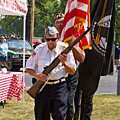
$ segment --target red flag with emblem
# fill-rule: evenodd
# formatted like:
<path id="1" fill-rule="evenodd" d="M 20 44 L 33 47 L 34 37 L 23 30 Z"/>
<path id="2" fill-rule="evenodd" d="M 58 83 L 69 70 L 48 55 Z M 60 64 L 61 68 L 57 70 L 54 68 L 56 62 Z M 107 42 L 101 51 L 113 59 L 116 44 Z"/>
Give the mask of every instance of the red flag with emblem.
<path id="1" fill-rule="evenodd" d="M 66 44 L 67 42 L 67 41 L 76 39 L 78 36 L 85 32 L 86 29 L 87 31 L 87 27 L 91 26 L 90 25 L 90 21 L 89 8 L 89 0 L 68 0 L 67 3 L 65 11 L 65 15 L 62 28 L 61 41 L 65 42 Z M 91 48 L 91 42 L 90 33 L 88 33 L 88 34 L 84 36 L 85 37 L 81 39 L 77 45 L 78 46 L 83 50 L 89 48 Z"/>

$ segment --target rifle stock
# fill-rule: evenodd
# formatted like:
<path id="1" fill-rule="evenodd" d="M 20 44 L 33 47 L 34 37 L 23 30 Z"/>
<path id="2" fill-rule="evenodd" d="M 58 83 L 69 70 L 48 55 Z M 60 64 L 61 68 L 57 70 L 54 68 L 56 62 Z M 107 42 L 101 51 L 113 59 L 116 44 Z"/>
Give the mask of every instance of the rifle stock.
<path id="1" fill-rule="evenodd" d="M 32 98 L 35 98 L 37 94 L 38 92 L 39 94 L 39 91 L 44 83 L 39 80 L 38 79 L 35 83 L 27 92 Z M 84 36 L 85 35 L 90 31 L 91 27 L 89 27 L 86 31 L 72 42 L 61 54 L 66 54 L 71 50 L 73 46 L 77 44 Z M 46 75 L 47 76 L 60 62 L 59 57 L 58 59 L 58 55 L 47 68 L 46 67 L 42 73 Z"/>

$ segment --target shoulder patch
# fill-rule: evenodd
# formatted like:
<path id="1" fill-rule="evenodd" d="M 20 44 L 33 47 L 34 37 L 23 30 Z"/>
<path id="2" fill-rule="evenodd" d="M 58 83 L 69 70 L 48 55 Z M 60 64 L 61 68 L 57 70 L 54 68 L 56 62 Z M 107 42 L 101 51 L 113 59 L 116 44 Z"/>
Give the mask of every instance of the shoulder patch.
<path id="1" fill-rule="evenodd" d="M 36 54 L 37 54 L 34 50 L 31 55 L 32 55 L 33 58 Z"/>

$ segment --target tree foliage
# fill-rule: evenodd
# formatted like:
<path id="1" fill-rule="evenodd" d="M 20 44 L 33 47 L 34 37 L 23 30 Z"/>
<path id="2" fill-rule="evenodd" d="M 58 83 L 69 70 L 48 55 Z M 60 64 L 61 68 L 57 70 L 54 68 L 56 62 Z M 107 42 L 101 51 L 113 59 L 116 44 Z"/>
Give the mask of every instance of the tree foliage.
<path id="1" fill-rule="evenodd" d="M 34 27 L 35 25 L 34 30 L 34 36 L 44 36 L 44 31 L 47 26 L 53 26 L 53 23 L 54 17 L 59 8 L 59 2 L 54 0 L 48 0 L 50 1 L 46 0 L 42 0 L 44 1 L 36 1 L 35 14 L 35 19 L 34 24 L 35 22 Z"/>
<path id="2" fill-rule="evenodd" d="M 23 18 L 18 16 L 1 16 L 2 18 L 0 20 L 0 24 L 4 30 L 5 34 L 9 34 L 9 33 L 13 32 L 17 34 L 17 33 L 22 34 L 23 29 L 22 28 L 22 22 Z M 16 24 L 20 23 L 19 24 L 19 25 Z"/>
<path id="3" fill-rule="evenodd" d="M 115 14 L 115 41 L 120 43 L 120 1 L 118 0 L 116 0 L 115 7 L 115 11 L 116 9 Z"/>
<path id="4" fill-rule="evenodd" d="M 94 5 L 95 1 L 96 0 L 90 0 L 90 11 L 91 11 Z"/>
<path id="5" fill-rule="evenodd" d="M 67 2 L 67 0 L 60 0 L 60 11 L 63 13 L 65 13 L 65 9 Z"/>

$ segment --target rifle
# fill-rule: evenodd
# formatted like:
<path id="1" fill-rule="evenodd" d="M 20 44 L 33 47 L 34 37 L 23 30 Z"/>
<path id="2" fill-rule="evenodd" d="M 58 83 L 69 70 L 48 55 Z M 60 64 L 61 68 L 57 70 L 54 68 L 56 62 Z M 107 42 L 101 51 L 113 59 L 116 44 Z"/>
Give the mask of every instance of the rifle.
<path id="1" fill-rule="evenodd" d="M 44 83 L 45 82 L 42 82 L 39 80 L 35 82 L 34 85 L 26 92 L 33 98 L 35 98 L 38 93 L 41 92 L 44 87 L 48 81 Z M 91 30 L 91 27 L 89 27 L 84 33 L 77 38 L 63 51 L 62 52 L 61 54 L 66 54 L 71 50 L 73 46 L 77 44 L 84 36 L 85 35 Z M 47 76 L 60 62 L 59 57 L 58 59 L 59 54 L 52 62 L 48 67 L 46 67 L 42 73 L 46 75 Z"/>

